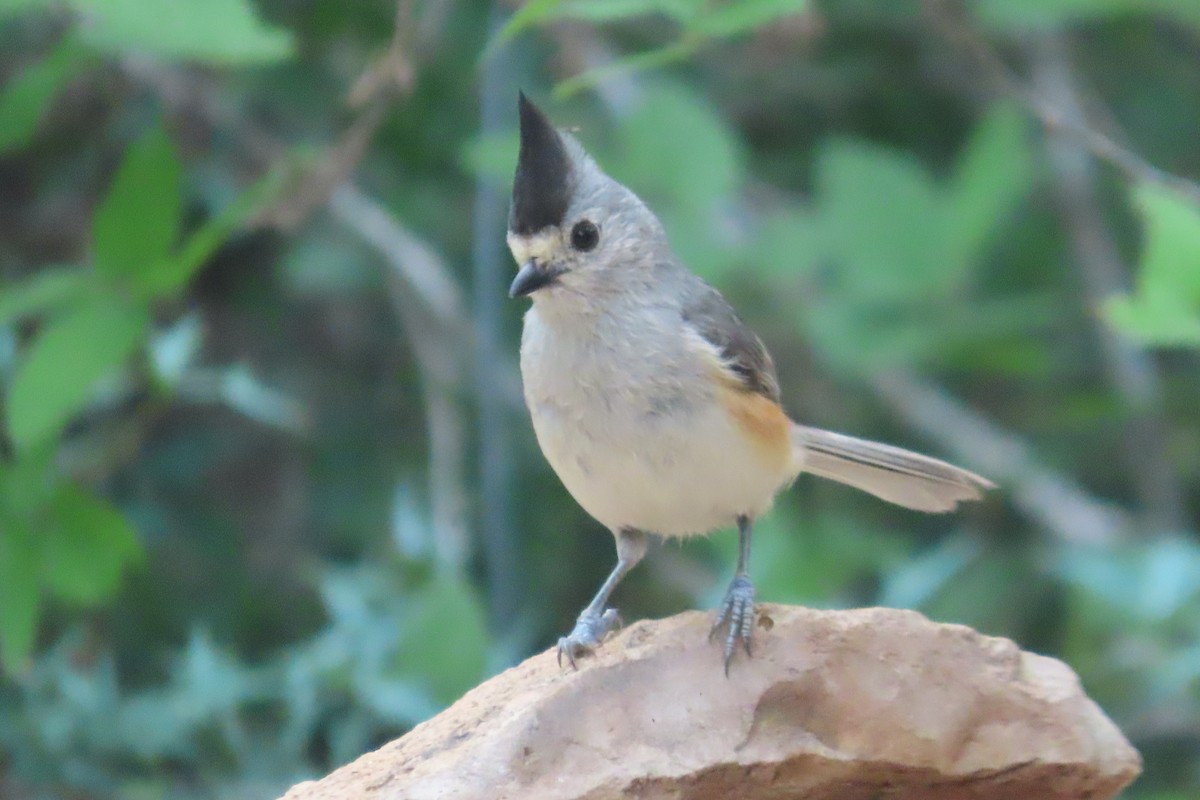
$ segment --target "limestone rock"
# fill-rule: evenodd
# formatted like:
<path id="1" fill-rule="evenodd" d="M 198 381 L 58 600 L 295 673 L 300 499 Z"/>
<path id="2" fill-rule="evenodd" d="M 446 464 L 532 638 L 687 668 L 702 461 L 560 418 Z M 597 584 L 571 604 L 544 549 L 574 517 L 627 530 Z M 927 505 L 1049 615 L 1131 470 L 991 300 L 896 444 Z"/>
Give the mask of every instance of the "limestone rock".
<path id="1" fill-rule="evenodd" d="M 549 800 L 619 798 L 868 800 L 875 798 L 926 800 L 1005 798 L 1028 800 L 1113 797 L 1140 773 L 1140 757 L 1098 707 L 1083 694 L 1075 674 L 1060 661 L 1021 651 L 1009 640 L 984 636 L 963 626 L 932 623 L 915 612 L 884 609 L 826 611 L 761 604 L 753 658 L 737 656 L 726 679 L 718 644 L 706 641 L 710 616 L 694 611 L 665 620 L 638 622 L 611 638 L 575 672 L 558 668 L 553 651 L 537 655 L 472 690 L 446 711 L 393 742 L 320 780 L 293 786 L 285 800 Z"/>

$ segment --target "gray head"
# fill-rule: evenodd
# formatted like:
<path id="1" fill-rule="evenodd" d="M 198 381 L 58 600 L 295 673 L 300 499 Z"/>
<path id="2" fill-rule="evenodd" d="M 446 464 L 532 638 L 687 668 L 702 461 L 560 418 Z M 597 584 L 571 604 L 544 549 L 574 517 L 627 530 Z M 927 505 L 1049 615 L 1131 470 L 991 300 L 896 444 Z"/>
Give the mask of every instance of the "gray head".
<path id="1" fill-rule="evenodd" d="M 521 93 L 519 98 L 520 146 L 508 226 L 507 243 L 520 268 L 510 288 L 510 297 L 533 295 L 537 300 L 567 294 L 592 297 L 639 282 L 667 249 L 666 240 L 659 221 L 632 192 L 603 173 L 578 142 L 569 134 L 556 130 L 542 112 Z"/>

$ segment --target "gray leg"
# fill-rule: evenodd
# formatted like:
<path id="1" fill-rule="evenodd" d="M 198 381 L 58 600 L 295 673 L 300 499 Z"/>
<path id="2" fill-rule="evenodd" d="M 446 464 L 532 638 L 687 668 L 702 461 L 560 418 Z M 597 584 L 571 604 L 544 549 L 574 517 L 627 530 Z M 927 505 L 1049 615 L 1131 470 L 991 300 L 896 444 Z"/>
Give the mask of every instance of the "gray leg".
<path id="1" fill-rule="evenodd" d="M 560 667 L 564 654 L 572 668 L 576 668 L 575 656 L 584 655 L 597 647 L 610 630 L 619 624 L 620 618 L 615 608 L 606 608 L 611 593 L 620 581 L 645 555 L 648 542 L 645 534 L 637 530 L 623 529 L 615 533 L 618 562 L 593 599 L 580 615 L 574 628 L 570 634 L 559 639 L 558 646 L 558 659 Z"/>
<path id="2" fill-rule="evenodd" d="M 747 654 L 751 654 L 751 636 L 754 620 L 754 588 L 748 573 L 752 527 L 752 520 L 743 514 L 737 518 L 739 537 L 739 556 L 736 572 L 720 607 L 709 637 L 711 640 L 722 628 L 727 626 L 724 649 L 725 672 L 728 677 L 729 667 L 737 642 L 741 641 Z"/>

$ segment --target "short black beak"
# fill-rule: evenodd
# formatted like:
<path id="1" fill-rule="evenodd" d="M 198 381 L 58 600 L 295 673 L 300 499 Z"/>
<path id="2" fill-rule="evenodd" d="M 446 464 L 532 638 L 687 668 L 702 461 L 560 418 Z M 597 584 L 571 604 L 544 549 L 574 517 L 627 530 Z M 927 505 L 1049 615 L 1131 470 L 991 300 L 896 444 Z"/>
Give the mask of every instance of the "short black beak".
<path id="1" fill-rule="evenodd" d="M 531 259 L 521 266 L 510 287 L 509 292 L 510 298 L 523 297 L 554 283 L 558 279 L 559 272 L 553 269 L 540 267 L 535 260 Z"/>

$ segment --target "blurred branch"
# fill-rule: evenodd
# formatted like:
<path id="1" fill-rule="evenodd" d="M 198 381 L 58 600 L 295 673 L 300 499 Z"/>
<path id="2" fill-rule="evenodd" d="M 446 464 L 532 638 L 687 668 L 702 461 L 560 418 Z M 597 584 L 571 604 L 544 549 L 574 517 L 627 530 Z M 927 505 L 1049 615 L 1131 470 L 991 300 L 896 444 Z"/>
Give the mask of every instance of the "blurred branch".
<path id="1" fill-rule="evenodd" d="M 505 300 L 507 253 L 501 237 L 506 227 L 507 195 L 494 179 L 480 174 L 475 181 L 472 254 L 474 277 L 474 313 L 476 336 L 474 371 L 479 423 L 480 531 L 487 568 L 488 605 L 494 628 L 506 632 L 516 621 L 521 601 L 521 577 L 511 513 L 512 458 L 508 434 L 511 412 L 495 388 L 502 379 L 503 360 L 497 346 L 504 340 L 500 305 Z M 510 60 L 508 51 L 498 52 L 481 76 L 479 92 L 480 136 L 498 135 L 504 127 L 513 92 L 508 67 Z M 489 11 L 489 29 L 493 35 L 503 26 L 507 12 L 494 0 Z"/>
<path id="2" fill-rule="evenodd" d="M 420 30 L 414 21 L 414 0 L 397 0 L 392 39 L 386 52 L 365 70 L 360 75 L 347 96 L 348 103 L 353 107 L 362 107 L 387 96 L 394 90 L 403 95 L 410 93 L 415 83 L 416 72 L 411 55 L 417 48 L 422 38 Z"/>
<path id="3" fill-rule="evenodd" d="M 388 111 L 389 103 L 384 100 L 376 100 L 364 109 L 339 137 L 338 141 L 324 152 L 319 160 L 308 169 L 293 176 L 291 189 L 258 217 L 257 224 L 289 231 L 298 229 L 317 211 L 328 203 L 336 187 L 343 184 L 360 162 Z"/>
<path id="4" fill-rule="evenodd" d="M 348 181 L 333 192 L 330 205 L 331 212 L 340 224 L 359 235 L 365 243 L 387 258 L 406 293 L 429 313 L 435 330 L 455 352 L 457 360 L 474 351 L 477 334 L 467 310 L 463 294 L 446 262 L 434 248 L 398 220 L 386 209 Z M 497 381 L 488 388 L 513 409 L 523 408 L 516 366 L 504 355 L 496 354 L 499 364 Z"/>
<path id="5" fill-rule="evenodd" d="M 594 26 L 578 24 L 562 24 L 549 27 L 548 32 L 556 41 L 566 72 L 572 74 L 592 72 L 614 62 L 618 55 L 608 42 L 597 35 Z M 640 99 L 641 93 L 638 73 L 626 71 L 613 73 L 591 87 L 613 116 L 619 117 L 627 115 L 633 111 Z"/>
<path id="6" fill-rule="evenodd" d="M 407 340 L 411 343 L 420 365 L 430 449 L 430 494 L 434 536 L 433 546 L 440 563 L 458 571 L 464 567 L 469 551 L 469 530 L 467 520 L 465 410 L 457 396 L 466 370 L 462 354 L 456 351 L 453 339 L 439 330 L 439 322 L 452 321 L 454 325 L 465 318 L 462 295 L 433 249 L 398 223 L 393 217 L 351 185 L 345 183 L 334 191 L 328 207 L 333 217 L 377 251 L 389 265 L 388 288 Z"/>
<path id="7" fill-rule="evenodd" d="M 1183 740 L 1195 747 L 1200 746 L 1200 714 L 1193 709 L 1194 700 L 1189 697 L 1185 702 L 1175 706 L 1152 708 L 1124 723 L 1122 727 L 1127 736 L 1141 747 L 1149 740 Z"/>
<path id="8" fill-rule="evenodd" d="M 1091 126 L 1082 114 L 1061 113 L 1059 104 L 1026 85 L 1003 60 L 992 45 L 975 30 L 964 5 L 957 0 L 922 0 L 926 15 L 943 37 L 971 59 L 983 72 L 992 89 L 1015 100 L 1042 123 L 1050 133 L 1068 136 L 1097 158 L 1114 166 L 1133 181 L 1146 181 L 1166 186 L 1189 197 L 1195 203 L 1200 205 L 1200 183 L 1162 170 L 1110 137 Z"/>
<path id="9" fill-rule="evenodd" d="M 1127 514 L 1115 505 L 1095 499 L 1071 479 L 1043 465 L 1027 444 L 970 409 L 943 390 L 907 372 L 895 371 L 876 375 L 868 381 L 877 395 L 901 419 L 997 483 L 1019 508 L 1058 537 L 1073 544 L 1108 545 L 1127 535 L 1133 526 Z"/>
<path id="10" fill-rule="evenodd" d="M 461 336 L 469 335 L 469 322 L 462 293 L 442 259 L 431 246 L 403 225 L 389 212 L 350 183 L 344 183 L 333 191 L 328 208 L 338 222 L 358 235 L 373 249 L 386 255 L 406 289 L 433 317 L 437 325 Z"/>
<path id="11" fill-rule="evenodd" d="M 1102 361 L 1109 378 L 1130 416 L 1124 439 L 1125 460 L 1140 501 L 1154 526 L 1179 530 L 1186 526 L 1181 487 L 1168 456 L 1159 372 L 1152 356 L 1105 322 L 1100 309 L 1109 298 L 1129 290 L 1128 274 L 1098 198 L 1094 162 L 1078 138 L 1052 128 L 1045 139 L 1049 166 L 1054 178 L 1052 184 L 1066 227 L 1095 333 L 1100 342 Z M 1035 87 L 1069 121 L 1082 125 L 1083 111 L 1065 47 L 1060 38 L 1050 36 L 1038 38 L 1030 48 Z"/>
<path id="12" fill-rule="evenodd" d="M 294 398 L 266 384 L 245 363 L 222 367 L 191 367 L 182 375 L 176 388 L 179 398 L 187 402 L 202 404 L 209 403 L 222 405 L 262 425 L 277 428 L 295 435 L 307 435 L 311 429 L 311 415 L 306 407 Z"/>
<path id="13" fill-rule="evenodd" d="M 378 252 L 389 266 L 389 285 L 404 331 L 411 342 L 423 375 L 430 453 L 430 499 L 434 517 L 434 540 L 440 557 L 460 565 L 467 552 L 465 439 L 461 405 L 456 396 L 466 371 L 465 360 L 474 350 L 475 334 L 462 294 L 446 263 L 436 251 L 380 205 L 346 181 L 331 191 L 329 206 L 332 217 Z M 261 169 L 286 155 L 286 145 L 235 110 L 202 76 L 144 59 L 127 58 L 122 65 L 128 75 L 149 88 L 177 113 L 198 115 L 210 125 L 231 133 L 255 168 Z M 515 380 L 515 366 L 498 371 L 509 377 L 490 388 L 512 407 L 520 407 L 520 392 Z"/>

